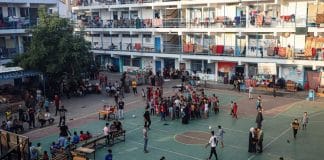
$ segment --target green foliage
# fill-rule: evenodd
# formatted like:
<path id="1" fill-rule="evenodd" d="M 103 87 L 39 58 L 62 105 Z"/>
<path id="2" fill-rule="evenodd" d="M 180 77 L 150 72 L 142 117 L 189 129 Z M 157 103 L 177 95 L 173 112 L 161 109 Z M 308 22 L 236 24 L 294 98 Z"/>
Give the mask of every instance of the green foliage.
<path id="1" fill-rule="evenodd" d="M 64 75 L 68 75 L 68 77 L 80 78 L 82 73 L 86 72 L 89 67 L 91 63 L 92 57 L 91 53 L 89 52 L 90 48 L 90 44 L 86 42 L 84 38 L 73 34 L 73 28 L 70 24 L 68 19 L 61 18 L 57 15 L 51 15 L 47 14 L 44 8 L 39 10 L 39 22 L 37 26 L 31 30 L 32 36 L 32 40 L 30 45 L 25 54 L 21 54 L 13 60 L 14 64 L 18 65 L 25 69 L 30 69 L 40 71 L 48 77 L 54 78 L 58 81 L 62 80 Z"/>

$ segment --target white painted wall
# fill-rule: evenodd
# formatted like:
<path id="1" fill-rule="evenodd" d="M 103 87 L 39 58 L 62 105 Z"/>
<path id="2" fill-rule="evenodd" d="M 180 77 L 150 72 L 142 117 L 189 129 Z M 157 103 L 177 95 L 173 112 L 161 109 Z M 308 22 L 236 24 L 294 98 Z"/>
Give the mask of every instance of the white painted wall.
<path id="1" fill-rule="evenodd" d="M 152 69 L 153 67 L 153 58 L 142 57 L 141 59 L 142 61 L 142 69 Z"/>

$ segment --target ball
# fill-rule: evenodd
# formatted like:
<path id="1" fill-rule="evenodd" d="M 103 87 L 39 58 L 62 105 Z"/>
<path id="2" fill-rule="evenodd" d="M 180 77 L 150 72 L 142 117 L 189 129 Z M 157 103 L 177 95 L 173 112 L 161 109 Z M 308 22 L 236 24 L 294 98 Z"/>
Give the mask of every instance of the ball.
<path id="1" fill-rule="evenodd" d="M 137 116 L 133 114 L 132 117 L 135 118 Z"/>
<path id="2" fill-rule="evenodd" d="M 211 128 L 213 127 L 209 126 L 209 130 L 213 129 Z"/>

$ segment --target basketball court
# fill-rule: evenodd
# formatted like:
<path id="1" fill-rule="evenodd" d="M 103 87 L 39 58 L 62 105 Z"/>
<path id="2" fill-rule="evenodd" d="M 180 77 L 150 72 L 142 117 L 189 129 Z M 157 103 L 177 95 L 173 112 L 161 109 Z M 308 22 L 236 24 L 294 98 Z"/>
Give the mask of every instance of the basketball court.
<path id="1" fill-rule="evenodd" d="M 221 160 L 273 160 L 283 156 L 285 160 L 300 159 L 310 159 L 314 160 L 321 159 L 324 155 L 321 148 L 324 144 L 323 138 L 324 138 L 324 102 L 312 102 L 301 100 L 279 97 L 263 96 L 264 116 L 265 120 L 263 124 L 264 138 L 264 152 L 255 154 L 248 153 L 248 132 L 250 128 L 256 126 L 255 122 L 256 112 L 255 100 L 248 100 L 247 94 L 228 91 L 208 90 L 207 94 L 216 93 L 220 100 L 222 106 L 220 112 L 216 116 L 213 112 L 208 119 L 189 120 L 189 124 L 185 125 L 181 124 L 181 120 L 174 120 L 160 121 L 160 118 L 156 116 L 151 116 L 152 122 L 148 144 L 149 153 L 143 153 L 143 140 L 142 131 L 144 122 L 142 116 L 145 108 L 132 109 L 126 112 L 126 118 L 122 121 L 123 127 L 126 131 L 126 142 L 121 142 L 110 147 L 113 152 L 114 159 L 121 160 L 159 160 L 163 155 L 168 160 L 203 160 L 207 158 L 209 154 L 210 148 L 205 148 L 205 144 L 208 142 L 211 130 L 217 131 L 217 126 L 221 125 L 225 131 L 224 140 L 225 148 L 217 147 L 218 158 Z M 79 132 L 80 130 L 89 131 L 95 135 L 101 133 L 106 121 L 94 119 L 93 120 L 75 125 L 69 130 Z M 300 130 L 297 136 L 297 140 L 293 140 L 292 131 L 290 124 L 294 118 L 300 119 L 305 111 L 309 112 L 310 122 L 306 131 Z M 56 141 L 58 137 L 57 133 L 48 136 L 34 139 L 33 143 L 41 142 L 44 149 L 48 149 L 52 141 Z M 238 104 L 238 120 L 232 118 L 229 114 L 229 105 L 230 101 L 236 101 Z M 96 159 L 103 160 L 108 148 L 103 148 L 96 151 Z M 94 115 L 88 118 L 94 118 Z M 89 158 L 93 158 L 90 154 Z M 134 119 L 132 115 L 136 116 Z M 210 131 L 209 126 L 212 127 Z"/>

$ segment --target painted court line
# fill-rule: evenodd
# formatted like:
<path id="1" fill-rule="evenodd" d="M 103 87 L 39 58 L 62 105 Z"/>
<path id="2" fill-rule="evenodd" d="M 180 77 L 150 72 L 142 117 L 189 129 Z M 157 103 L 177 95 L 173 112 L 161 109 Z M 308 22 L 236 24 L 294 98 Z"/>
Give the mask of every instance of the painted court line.
<path id="1" fill-rule="evenodd" d="M 149 145 L 148 147 L 162 151 L 178 155 L 184 157 L 186 157 L 192 159 L 199 160 L 203 160 L 203 159 L 188 155 L 173 151 L 172 151 L 165 149 L 157 147 L 156 147 Z M 137 144 L 141 145 L 145 145 L 144 144 L 136 141 L 130 140 L 128 141 L 130 141 Z"/>
<path id="2" fill-rule="evenodd" d="M 279 135 L 274 139 L 264 146 L 264 149 L 268 148 L 268 147 L 282 136 L 286 134 L 291 128 L 290 126 L 289 128 L 288 128 Z M 319 112 L 314 114 L 313 114 L 309 116 L 310 118 L 318 115 L 323 114 L 323 112 Z M 255 158 L 256 155 L 253 155 L 249 157 L 248 160 L 253 160 L 251 159 Z"/>

